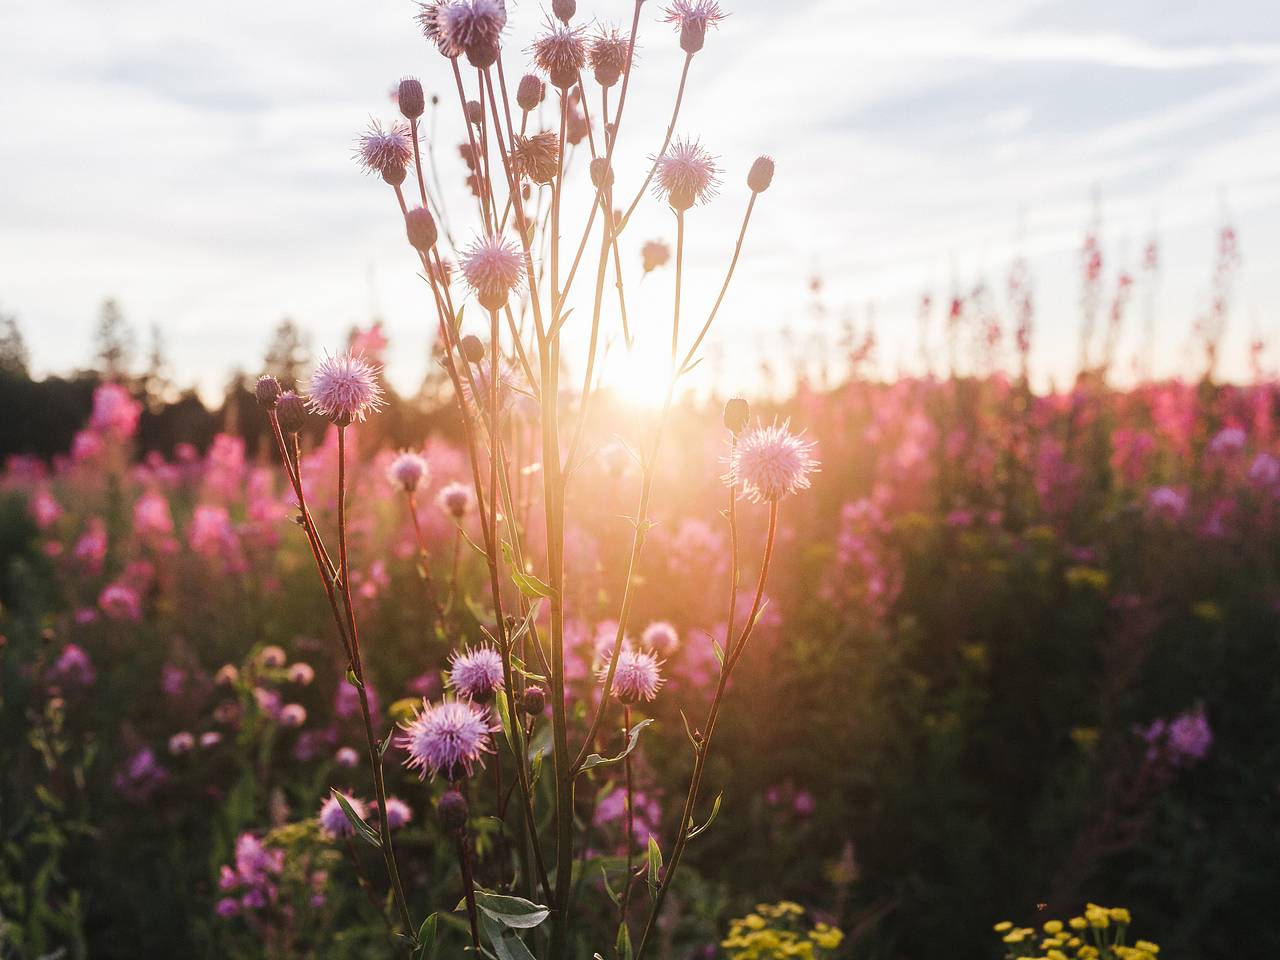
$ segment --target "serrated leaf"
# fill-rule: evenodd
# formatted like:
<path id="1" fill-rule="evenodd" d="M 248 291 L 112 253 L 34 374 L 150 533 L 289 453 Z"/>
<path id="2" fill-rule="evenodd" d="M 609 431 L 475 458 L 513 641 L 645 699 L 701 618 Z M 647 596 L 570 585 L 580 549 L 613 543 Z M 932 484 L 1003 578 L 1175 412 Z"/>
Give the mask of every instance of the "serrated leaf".
<path id="1" fill-rule="evenodd" d="M 720 810 L 723 796 L 723 790 L 717 794 L 714 801 L 712 810 L 708 818 L 701 826 L 691 829 L 688 833 L 686 839 L 691 840 L 707 830 L 715 820 Z"/>
<path id="2" fill-rule="evenodd" d="M 381 839 L 376 831 L 358 815 L 346 797 L 336 789 L 330 791 L 337 800 L 341 808 L 358 836 L 367 843 L 377 848 L 381 848 Z"/>
<path id="3" fill-rule="evenodd" d="M 627 757 L 636 747 L 641 733 L 647 726 L 654 722 L 653 718 L 647 718 L 634 725 L 630 730 L 626 747 L 618 755 L 611 757 L 604 757 L 599 754 L 592 754 L 587 757 L 579 771 L 579 773 L 598 767 L 619 762 Z"/>
<path id="4" fill-rule="evenodd" d="M 477 905 L 481 911 L 506 927 L 528 929 L 538 926 L 549 916 L 550 910 L 546 907 L 521 898 L 493 893 L 478 887 L 475 894 Z"/>

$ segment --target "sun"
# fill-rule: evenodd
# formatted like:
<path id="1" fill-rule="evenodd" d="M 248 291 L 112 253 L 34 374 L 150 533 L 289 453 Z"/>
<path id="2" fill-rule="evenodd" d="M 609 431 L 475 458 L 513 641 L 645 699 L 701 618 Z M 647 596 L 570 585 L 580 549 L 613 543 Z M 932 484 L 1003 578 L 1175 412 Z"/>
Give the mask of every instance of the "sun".
<path id="1" fill-rule="evenodd" d="M 641 341 L 637 340 L 628 350 L 625 345 L 612 351 L 606 356 L 600 376 L 601 385 L 612 392 L 620 401 L 632 407 L 644 409 L 657 409 L 663 406 L 671 376 L 671 358 L 668 350 L 655 340 Z"/>

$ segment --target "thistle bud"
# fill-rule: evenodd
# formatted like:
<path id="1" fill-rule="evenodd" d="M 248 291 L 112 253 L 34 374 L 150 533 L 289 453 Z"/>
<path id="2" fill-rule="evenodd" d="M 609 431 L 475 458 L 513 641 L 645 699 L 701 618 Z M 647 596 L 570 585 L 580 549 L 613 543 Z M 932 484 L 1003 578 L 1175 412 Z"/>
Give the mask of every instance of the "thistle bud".
<path id="1" fill-rule="evenodd" d="M 499 54 L 499 46 L 496 39 L 484 38 L 478 38 L 475 42 L 469 45 L 464 52 L 470 65 L 481 70 L 487 69 L 495 63 Z"/>
<path id="2" fill-rule="evenodd" d="M 753 193 L 761 193 L 768 189 L 772 182 L 775 166 L 773 159 L 767 156 L 760 156 L 753 162 L 747 177 L 747 184 Z"/>
<path id="3" fill-rule="evenodd" d="M 705 43 L 706 26 L 693 18 L 687 18 L 681 23 L 680 32 L 680 48 L 689 55 L 695 54 L 701 50 Z"/>
<path id="4" fill-rule="evenodd" d="M 400 186 L 405 180 L 407 175 L 407 171 L 405 167 L 398 164 L 388 164 L 381 169 L 381 175 L 385 182 L 393 186 Z"/>
<path id="5" fill-rule="evenodd" d="M 589 169 L 591 182 L 598 189 L 608 189 L 613 186 L 614 176 L 610 165 L 604 157 L 598 157 L 590 161 Z"/>
<path id="6" fill-rule="evenodd" d="M 463 355 L 467 361 L 474 364 L 478 364 L 482 362 L 486 354 L 485 348 L 483 343 L 476 335 L 466 335 L 461 342 L 461 350 Z"/>
<path id="7" fill-rule="evenodd" d="M 748 403 L 744 398 L 736 397 L 727 401 L 724 410 L 723 419 L 725 427 L 736 436 L 746 427 L 750 416 L 750 408 Z"/>
<path id="8" fill-rule="evenodd" d="M 520 703 L 521 709 L 529 716 L 540 716 L 545 708 L 545 694 L 542 686 L 532 685 L 526 688 Z"/>
<path id="9" fill-rule="evenodd" d="M 567 24 L 573 17 L 576 13 L 577 7 L 576 0 L 553 0 L 552 5 L 552 11 L 554 16 L 558 19 Z"/>
<path id="10" fill-rule="evenodd" d="M 274 410 L 283 391 L 276 377 L 269 375 L 263 375 L 258 379 L 255 389 L 255 394 L 257 401 L 265 410 Z"/>
<path id="11" fill-rule="evenodd" d="M 466 799 L 459 791 L 450 789 L 441 796 L 437 802 L 437 814 L 441 828 L 448 832 L 460 830 L 466 827 L 469 814 L 469 807 Z"/>
<path id="12" fill-rule="evenodd" d="M 400 81 L 397 93 L 397 102 L 402 115 L 409 120 L 415 120 L 423 114 L 425 107 L 425 98 L 422 84 L 416 78 L 408 77 Z"/>
<path id="13" fill-rule="evenodd" d="M 532 74 L 526 74 L 520 79 L 516 95 L 517 103 L 523 111 L 528 112 L 536 108 L 543 100 L 545 96 L 545 85 L 540 78 Z"/>
<path id="14" fill-rule="evenodd" d="M 423 207 L 416 207 L 408 211 L 405 217 L 407 238 L 411 246 L 425 254 L 433 247 L 437 240 L 438 232 L 434 218 L 430 211 Z"/>
<path id="15" fill-rule="evenodd" d="M 468 121 L 473 124 L 479 126 L 483 124 L 484 112 L 483 108 L 480 102 L 473 100 L 469 100 L 466 104 L 466 116 Z"/>
<path id="16" fill-rule="evenodd" d="M 301 431 L 306 424 L 307 414 L 304 402 L 294 391 L 285 391 L 280 397 L 276 406 L 277 417 L 281 428 L 285 433 L 295 434 Z"/>

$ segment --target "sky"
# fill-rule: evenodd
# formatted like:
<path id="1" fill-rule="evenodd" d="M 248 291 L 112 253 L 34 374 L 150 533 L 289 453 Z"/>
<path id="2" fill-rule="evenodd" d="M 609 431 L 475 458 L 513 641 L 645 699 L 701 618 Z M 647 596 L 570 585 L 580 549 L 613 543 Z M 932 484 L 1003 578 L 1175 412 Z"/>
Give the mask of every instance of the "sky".
<path id="1" fill-rule="evenodd" d="M 1223 374 L 1243 378 L 1249 341 L 1280 336 L 1280 22 L 1272 0 L 1078 2 L 897 0 L 721 0 L 729 16 L 694 59 L 677 133 L 699 137 L 725 170 L 720 197 L 689 214 L 685 315 L 705 316 L 723 276 L 748 196 L 744 174 L 758 153 L 776 157 L 777 177 L 754 211 L 741 265 L 709 341 L 704 375 L 730 391 L 757 388 L 761 358 L 831 357 L 842 317 L 875 328 L 877 374 L 921 369 L 916 303 L 926 291 L 939 302 L 984 280 L 1002 305 L 1010 261 L 1024 255 L 1033 279 L 1037 312 L 1032 366 L 1041 384 L 1069 376 L 1078 355 L 1080 316 L 1079 248 L 1086 230 L 1098 229 L 1108 292 L 1122 269 L 1136 273 L 1148 238 L 1159 240 L 1160 271 L 1142 281 L 1121 337 L 1122 360 L 1151 343 L 1157 374 L 1193 370 L 1192 324 L 1208 305 L 1218 231 L 1225 222 L 1237 229 L 1242 253 L 1223 350 Z M 89 365 L 99 303 L 114 296 L 137 329 L 161 328 L 175 378 L 214 392 L 235 366 L 255 372 L 276 323 L 293 317 L 318 351 L 339 349 L 350 326 L 380 315 L 391 340 L 387 373 L 398 387 L 413 390 L 427 369 L 434 322 L 388 188 L 353 165 L 353 140 L 371 116 L 392 119 L 391 88 L 409 73 L 456 108 L 448 65 L 418 34 L 412 0 L 228 0 L 212 5 L 152 0 L 5 0 L 0 17 L 0 312 L 18 317 L 38 374 Z M 655 0 L 643 6 L 637 65 L 615 161 L 620 194 L 637 190 L 670 116 L 682 56 Z M 646 196 L 622 243 L 637 354 L 612 345 L 606 375 L 637 378 L 670 335 L 671 270 L 640 277 L 639 244 L 675 235 L 671 212 Z M 463 133 L 456 109 L 442 110 L 434 142 L 455 235 L 470 238 L 477 224 L 455 148 Z M 508 77 L 519 75 L 544 6 L 519 0 L 505 48 Z M 629 19 L 626 0 L 580 0 L 580 21 Z M 584 282 L 565 336 L 581 344 L 590 306 Z M 589 201 L 567 194 L 568 219 L 579 224 Z M 1280 346 L 1271 344 L 1263 360 L 1280 369 Z M 607 336 L 616 338 L 616 312 L 605 311 Z M 821 314 L 809 286 L 821 277 Z"/>

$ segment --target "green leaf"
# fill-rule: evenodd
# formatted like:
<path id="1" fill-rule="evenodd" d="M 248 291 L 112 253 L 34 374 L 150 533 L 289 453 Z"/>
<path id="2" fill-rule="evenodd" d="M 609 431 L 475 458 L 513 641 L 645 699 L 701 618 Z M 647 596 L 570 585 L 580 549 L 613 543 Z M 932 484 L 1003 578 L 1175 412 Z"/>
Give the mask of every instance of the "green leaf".
<path id="1" fill-rule="evenodd" d="M 505 927 L 485 913 L 481 913 L 480 920 L 486 937 L 490 942 L 498 960 L 535 960 L 533 955 L 514 930 Z"/>
<path id="2" fill-rule="evenodd" d="M 619 926 L 615 942 L 615 949 L 618 960 L 633 960 L 633 951 L 628 927 L 625 918 Z"/>
<path id="3" fill-rule="evenodd" d="M 377 832 L 357 814 L 345 796 L 336 790 L 331 790 L 332 794 L 337 800 L 344 813 L 358 835 L 366 842 L 375 847 L 381 847 L 381 840 Z"/>
<path id="4" fill-rule="evenodd" d="M 651 834 L 648 843 L 648 871 L 647 878 L 650 886 L 656 890 L 660 880 L 660 873 L 663 863 L 663 857 L 659 846 L 655 838 Z"/>
<path id="5" fill-rule="evenodd" d="M 687 835 L 687 840 L 691 840 L 708 829 L 717 817 L 722 803 L 723 790 L 716 797 L 713 804 L 713 808 L 707 820 L 701 826 L 691 829 Z"/>
<path id="6" fill-rule="evenodd" d="M 348 668 L 346 675 L 347 682 L 358 690 L 362 685 L 352 669 Z"/>
<path id="7" fill-rule="evenodd" d="M 417 948 L 416 955 L 419 960 L 425 960 L 434 950 L 438 934 L 438 913 L 433 913 L 422 922 L 417 934 Z"/>
<path id="8" fill-rule="evenodd" d="M 612 757 L 604 757 L 599 754 L 592 754 L 584 761 L 579 773 L 602 766 L 619 762 L 626 758 L 637 746 L 640 734 L 647 726 L 654 722 L 653 718 L 647 718 L 634 725 L 630 730 L 627 745 L 620 753 Z"/>
<path id="9" fill-rule="evenodd" d="M 603 863 L 600 867 L 604 887 L 608 896 L 615 906 L 620 906 L 620 895 L 614 891 L 608 877 L 608 872 Z"/>
<path id="10" fill-rule="evenodd" d="M 513 737 L 511 705 L 506 690 L 498 690 L 494 699 L 497 707 L 504 736 L 513 756 L 516 756 L 515 742 Z"/>
<path id="11" fill-rule="evenodd" d="M 510 568 L 512 578 L 523 595 L 532 598 L 549 598 L 554 596 L 554 590 L 538 578 L 521 570 L 515 563 L 510 544 L 506 541 L 502 541 L 502 548 L 504 559 Z"/>
<path id="12" fill-rule="evenodd" d="M 713 636 L 712 642 L 714 653 L 719 664 L 723 668 L 725 656 L 724 652 L 719 642 Z"/>
<path id="13" fill-rule="evenodd" d="M 700 750 L 701 746 L 682 708 L 680 712 L 687 736 L 695 751 L 696 752 Z"/>
<path id="14" fill-rule="evenodd" d="M 502 895 L 490 892 L 478 887 L 475 894 L 478 907 L 483 913 L 507 927 L 525 929 L 536 927 L 544 921 L 550 914 L 549 908 L 518 897 Z"/>

